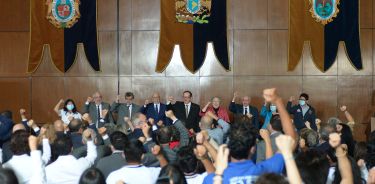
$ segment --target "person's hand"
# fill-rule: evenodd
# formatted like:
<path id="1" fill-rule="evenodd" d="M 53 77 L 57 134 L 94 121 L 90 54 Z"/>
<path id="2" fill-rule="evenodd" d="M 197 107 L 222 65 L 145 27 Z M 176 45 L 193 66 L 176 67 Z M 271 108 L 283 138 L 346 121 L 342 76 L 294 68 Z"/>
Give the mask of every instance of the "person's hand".
<path id="1" fill-rule="evenodd" d="M 120 102 L 119 101 L 122 97 L 122 95 L 118 95 L 115 100 L 116 102 Z"/>
<path id="2" fill-rule="evenodd" d="M 25 115 L 26 110 L 24 109 L 20 109 L 20 115 Z"/>
<path id="3" fill-rule="evenodd" d="M 189 131 L 191 132 L 189 133 L 195 134 L 195 132 L 193 128 L 192 127 Z"/>
<path id="4" fill-rule="evenodd" d="M 161 150 L 159 145 L 155 145 L 152 149 L 151 147 L 151 151 L 153 155 L 157 156 L 157 157 L 161 155 L 161 151 L 159 150 Z"/>
<path id="5" fill-rule="evenodd" d="M 202 133 L 198 133 L 196 136 L 196 142 L 199 144 L 203 144 L 204 140 L 204 135 Z"/>
<path id="6" fill-rule="evenodd" d="M 102 127 L 98 129 L 98 132 L 102 137 L 106 135 L 107 134 L 106 130 L 107 132 L 107 128 L 103 127 Z"/>
<path id="7" fill-rule="evenodd" d="M 280 136 L 276 137 L 275 141 L 278 148 L 283 154 L 288 152 L 292 153 L 294 147 L 295 141 L 291 136 L 285 135 L 278 135 Z"/>
<path id="8" fill-rule="evenodd" d="M 62 98 L 59 102 L 59 104 L 65 103 L 64 102 L 64 100 Z"/>
<path id="9" fill-rule="evenodd" d="M 211 103 L 210 101 L 206 104 L 207 108 Z"/>
<path id="10" fill-rule="evenodd" d="M 215 115 L 216 117 L 215 113 L 214 115 L 212 111 L 208 111 L 204 114 L 206 115 L 214 119 Z"/>
<path id="11" fill-rule="evenodd" d="M 74 119 L 74 117 L 70 116 L 68 118 L 69 121 L 73 121 Z"/>
<path id="12" fill-rule="evenodd" d="M 155 120 L 153 118 L 149 118 L 148 121 L 152 126 L 155 125 Z"/>
<path id="13" fill-rule="evenodd" d="M 305 140 L 304 139 L 300 139 L 299 141 L 299 145 L 301 149 L 305 147 Z"/>
<path id="14" fill-rule="evenodd" d="M 346 106 L 342 106 L 341 108 L 340 106 L 340 110 L 343 112 L 344 112 L 348 109 L 347 108 Z"/>
<path id="15" fill-rule="evenodd" d="M 87 100 L 87 102 L 90 102 L 94 99 L 92 97 L 88 97 Z"/>
<path id="16" fill-rule="evenodd" d="M 40 131 L 40 135 L 41 135 L 43 139 L 48 137 L 45 136 L 47 135 L 46 134 L 47 129 L 43 127 L 42 127 Z"/>
<path id="17" fill-rule="evenodd" d="M 65 131 L 69 131 L 69 124 L 65 123 L 63 125 Z"/>
<path id="18" fill-rule="evenodd" d="M 260 132 L 261 137 L 265 140 L 270 140 L 270 132 L 266 129 L 261 129 Z"/>
<path id="19" fill-rule="evenodd" d="M 168 118 L 170 118 L 174 116 L 173 111 L 171 110 L 167 111 L 165 113 Z"/>
<path id="20" fill-rule="evenodd" d="M 347 151 L 348 149 L 348 148 L 347 144 L 343 144 L 341 145 L 343 149 L 343 150 Z"/>
<path id="21" fill-rule="evenodd" d="M 149 138 L 149 135 L 148 137 L 149 133 L 151 127 L 146 123 L 143 123 L 142 130 L 143 134 L 147 137 L 145 138 Z"/>
<path id="22" fill-rule="evenodd" d="M 164 125 L 162 120 L 158 120 L 160 121 L 156 124 L 160 127 Z"/>
<path id="23" fill-rule="evenodd" d="M 291 96 L 289 100 L 290 102 L 291 100 L 291 102 L 295 100 L 295 97 L 293 96 Z"/>
<path id="24" fill-rule="evenodd" d="M 146 142 L 146 138 L 144 137 L 139 137 L 139 139 L 144 145 Z"/>
<path id="25" fill-rule="evenodd" d="M 371 168 L 369 171 L 368 180 L 367 179 L 367 184 L 375 184 L 375 168 Z"/>
<path id="26" fill-rule="evenodd" d="M 215 164 L 216 164 L 216 169 L 215 174 L 218 174 L 222 175 L 225 170 L 228 166 L 228 163 L 229 149 L 228 149 L 226 144 L 224 144 L 219 147 L 219 151 L 217 152 L 217 156 Z"/>
<path id="27" fill-rule="evenodd" d="M 233 97 L 234 99 L 238 97 L 238 93 L 236 92 L 235 92 Z"/>
<path id="28" fill-rule="evenodd" d="M 197 145 L 195 149 L 194 147 L 194 154 L 195 154 L 197 158 L 201 158 L 205 156 L 207 152 L 207 150 L 205 146 L 201 145 Z"/>
<path id="29" fill-rule="evenodd" d="M 363 159 L 359 159 L 357 163 L 359 167 L 359 168 L 363 167 L 363 166 L 365 162 Z"/>
<path id="30" fill-rule="evenodd" d="M 90 117 L 88 113 L 84 113 L 86 114 L 83 114 L 82 119 L 86 121 L 90 124 L 92 123 L 91 117 Z"/>
<path id="31" fill-rule="evenodd" d="M 35 120 L 30 119 L 27 123 L 28 126 L 34 129 L 34 128 L 38 127 L 37 126 L 34 121 Z"/>
<path id="32" fill-rule="evenodd" d="M 249 113 L 247 113 L 246 116 L 251 119 L 252 119 L 253 115 Z"/>
<path id="33" fill-rule="evenodd" d="M 311 129 L 310 122 L 306 121 L 305 124 L 308 129 Z"/>
<path id="34" fill-rule="evenodd" d="M 264 106 L 266 106 L 268 102 L 265 100 Z"/>
<path id="35" fill-rule="evenodd" d="M 30 151 L 34 151 L 37 150 L 38 144 L 38 138 L 36 136 L 30 135 L 28 139 Z"/>
<path id="36" fill-rule="evenodd" d="M 129 117 L 124 117 L 124 121 L 127 122 L 131 121 L 130 120 Z"/>
<path id="37" fill-rule="evenodd" d="M 265 89 L 263 92 L 263 96 L 265 100 L 271 103 L 276 103 L 276 101 L 280 99 L 280 98 L 277 93 L 276 88 L 273 88 L 269 89 Z"/>
<path id="38" fill-rule="evenodd" d="M 108 112 L 108 109 L 103 109 L 102 112 L 102 119 L 106 119 L 105 118 Z"/>
<path id="39" fill-rule="evenodd" d="M 169 103 L 170 102 L 174 100 L 174 97 L 173 96 L 169 96 L 168 99 Z"/>
<path id="40" fill-rule="evenodd" d="M 148 105 L 150 102 L 150 100 L 146 100 L 145 103 L 145 105 Z"/>
<path id="41" fill-rule="evenodd" d="M 341 145 L 341 138 L 339 134 L 337 133 L 333 133 L 329 135 L 329 143 L 331 146 L 332 147 L 336 149 L 337 148 Z"/>
<path id="42" fill-rule="evenodd" d="M 117 184 L 124 184 L 124 182 L 120 180 L 115 183 Z"/>
<path id="43" fill-rule="evenodd" d="M 92 140 L 91 135 L 91 131 L 88 129 L 86 129 L 83 133 L 84 136 L 86 137 L 87 141 L 91 141 Z"/>
<path id="44" fill-rule="evenodd" d="M 209 135 L 207 130 L 203 130 L 199 133 L 202 133 L 205 139 L 209 139 L 210 136 Z"/>
<path id="45" fill-rule="evenodd" d="M 320 125 L 321 121 L 320 119 L 316 119 L 315 123 L 317 124 L 315 125 Z"/>

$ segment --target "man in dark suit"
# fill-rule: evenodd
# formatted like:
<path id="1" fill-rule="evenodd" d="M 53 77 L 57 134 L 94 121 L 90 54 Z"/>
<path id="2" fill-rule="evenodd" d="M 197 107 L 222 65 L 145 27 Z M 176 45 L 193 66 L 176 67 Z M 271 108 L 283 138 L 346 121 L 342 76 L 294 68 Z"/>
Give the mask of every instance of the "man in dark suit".
<path id="1" fill-rule="evenodd" d="M 251 99 L 250 97 L 246 95 L 241 98 L 242 102 L 242 105 L 236 104 L 235 103 L 235 99 L 236 99 L 238 95 L 237 93 L 238 92 L 234 93 L 234 97 L 231 103 L 230 102 L 229 110 L 235 114 L 237 118 L 238 113 L 239 114 L 245 114 L 243 115 L 252 114 L 250 115 L 252 123 L 257 131 L 258 129 L 259 131 L 259 126 L 258 109 L 255 107 L 253 107 L 249 105 L 251 101 Z"/>
<path id="2" fill-rule="evenodd" d="M 171 104 L 171 101 L 173 101 L 173 96 L 169 96 L 168 98 L 167 107 L 168 110 L 171 110 L 176 113 L 176 118 L 182 120 L 182 119 L 186 120 L 186 125 L 188 129 L 192 132 L 193 129 L 195 133 L 196 132 L 199 132 L 200 128 L 199 127 L 200 116 L 199 115 L 200 110 L 200 106 L 196 104 L 191 102 L 192 100 L 192 93 L 189 91 L 185 91 L 183 94 L 183 102 L 179 101 L 178 100 L 175 104 Z"/>
<path id="3" fill-rule="evenodd" d="M 131 122 L 134 129 L 134 131 L 128 135 L 128 138 L 131 139 L 139 139 L 141 137 L 145 137 L 144 132 L 143 134 L 142 128 L 144 123 L 147 123 L 148 120 L 147 120 L 146 116 L 141 113 L 138 113 L 133 116 L 133 120 Z"/>
<path id="4" fill-rule="evenodd" d="M 131 92 L 126 92 L 125 97 L 125 99 L 126 103 L 119 103 L 119 100 L 123 97 L 120 95 L 118 95 L 111 108 L 111 112 L 116 113 L 118 113 L 118 117 L 117 124 L 125 124 L 128 128 L 128 124 L 125 122 L 124 118 L 127 117 L 131 120 L 132 120 L 133 116 L 138 113 L 140 112 L 140 106 L 137 105 L 132 103 L 132 102 L 134 99 L 134 94 Z"/>
<path id="5" fill-rule="evenodd" d="M 71 132 L 70 136 L 73 144 L 73 150 L 78 148 L 84 146 L 83 142 L 82 141 L 83 125 L 80 119 L 75 119 L 74 120 L 70 122 L 69 127 L 70 132 Z"/>
<path id="6" fill-rule="evenodd" d="M 170 126 L 170 119 L 164 115 L 167 110 L 167 108 L 165 104 L 160 103 L 160 96 L 158 93 L 154 93 L 152 96 L 153 103 L 149 103 L 151 102 L 148 100 L 146 100 L 145 104 L 140 110 L 140 112 L 147 116 L 147 118 L 153 118 L 156 124 L 158 128 L 159 127 L 163 124 L 167 126 Z"/>
<path id="7" fill-rule="evenodd" d="M 286 108 L 289 114 L 293 114 L 294 116 L 294 123 L 298 133 L 301 129 L 306 128 L 307 128 L 306 124 L 307 122 L 309 123 L 311 128 L 316 131 L 318 129 L 317 128 L 315 123 L 316 119 L 315 109 L 309 105 L 308 104 L 309 97 L 306 93 L 302 93 L 300 96 L 299 100 L 299 104 L 292 107 L 292 101 L 295 100 L 295 96 L 291 96 Z"/>
<path id="8" fill-rule="evenodd" d="M 93 123 L 95 123 L 96 128 L 98 128 L 103 127 L 105 122 L 115 123 L 114 122 L 112 114 L 113 113 L 107 113 L 107 114 L 103 120 L 102 118 L 103 110 L 105 109 L 109 111 L 111 108 L 109 104 L 107 103 L 102 102 L 102 96 L 99 92 L 95 92 L 93 96 L 94 98 L 94 102 L 90 102 L 92 101 L 92 98 L 90 97 L 87 98 L 87 101 L 84 106 L 82 110 L 82 114 L 89 113 L 90 117 L 93 121 Z"/>

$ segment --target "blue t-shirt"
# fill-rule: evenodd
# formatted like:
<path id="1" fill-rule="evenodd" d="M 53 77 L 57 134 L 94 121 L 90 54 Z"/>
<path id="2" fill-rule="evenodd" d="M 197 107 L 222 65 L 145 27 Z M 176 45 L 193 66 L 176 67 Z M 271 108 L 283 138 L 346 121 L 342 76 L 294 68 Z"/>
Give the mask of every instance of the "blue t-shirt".
<path id="1" fill-rule="evenodd" d="M 272 157 L 266 160 L 255 165 L 252 160 L 248 160 L 241 162 L 232 162 L 228 164 L 228 168 L 224 171 L 223 178 L 223 184 L 250 184 L 255 183 L 260 175 L 266 172 L 272 172 L 277 174 L 281 174 L 284 168 L 285 164 L 284 160 L 282 155 L 278 153 Z M 205 178 L 203 184 L 212 184 L 213 182 L 214 172 Z"/>

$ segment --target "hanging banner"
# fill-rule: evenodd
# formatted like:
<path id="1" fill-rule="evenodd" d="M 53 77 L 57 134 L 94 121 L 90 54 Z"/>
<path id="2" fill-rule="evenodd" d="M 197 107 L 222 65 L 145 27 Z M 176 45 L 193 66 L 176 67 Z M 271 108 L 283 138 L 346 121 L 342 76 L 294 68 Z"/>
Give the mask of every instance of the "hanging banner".
<path id="1" fill-rule="evenodd" d="M 31 14 L 30 18 L 31 24 L 30 35 L 29 57 L 27 73 L 32 73 L 36 71 L 42 60 L 45 45 L 49 45 L 49 53 L 52 61 L 56 69 L 65 75 L 73 66 L 77 58 L 78 44 L 82 44 L 84 49 L 85 56 L 90 65 L 95 72 L 101 72 L 100 63 L 97 28 L 97 0 L 30 0 L 31 4 Z"/>
<path id="2" fill-rule="evenodd" d="M 227 36 L 227 0 L 161 0 L 161 13 L 159 50 L 156 69 L 156 72 L 163 72 L 170 62 L 172 57 L 175 44 L 180 46 L 181 58 L 187 70 L 195 74 L 200 68 L 205 60 L 208 42 L 212 42 L 217 59 L 225 71 L 230 71 L 230 66 Z"/>
<path id="3" fill-rule="evenodd" d="M 288 71 L 291 72 L 297 67 L 302 57 L 304 46 L 304 42 L 309 42 L 310 46 L 310 51 L 312 59 L 316 66 L 320 71 L 325 72 L 333 65 L 336 59 L 338 52 L 339 43 L 343 41 L 346 54 L 353 67 L 357 70 L 362 70 L 363 68 L 360 45 L 359 9 L 359 0 L 290 0 L 289 15 L 289 26 L 290 24 L 289 35 L 288 64 Z"/>

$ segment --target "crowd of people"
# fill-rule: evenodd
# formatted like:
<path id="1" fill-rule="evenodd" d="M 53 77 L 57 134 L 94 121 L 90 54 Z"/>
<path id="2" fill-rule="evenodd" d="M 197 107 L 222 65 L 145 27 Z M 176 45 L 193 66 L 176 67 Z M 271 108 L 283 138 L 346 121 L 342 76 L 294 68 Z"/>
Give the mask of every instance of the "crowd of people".
<path id="1" fill-rule="evenodd" d="M 156 93 L 152 94 L 152 101 L 147 100 L 140 106 L 133 103 L 134 94 L 130 92 L 125 93 L 125 103 L 120 103 L 120 94 L 111 105 L 102 101 L 102 95 L 97 91 L 92 97 L 88 97 L 83 109 L 79 113 L 73 100 L 60 100 L 54 109 L 55 113 L 61 117 L 53 123 L 48 123 L 40 127 L 31 119 L 27 120 L 24 108 L 19 111 L 23 123 L 13 123 L 13 113 L 7 110 L 0 112 L 0 184 L 78 184 L 189 184 L 248 184 L 252 183 L 261 184 L 299 184 L 303 183 L 308 184 L 375 184 L 375 132 L 371 134 L 368 142 L 356 142 L 353 138 L 354 120 L 344 105 L 342 111 L 349 121 L 345 123 L 334 117 L 323 123 L 316 118 L 315 109 L 308 104 L 309 96 L 304 93 L 300 95 L 298 104 L 292 105 L 296 97 L 291 96 L 286 107 L 275 89 L 264 89 L 263 94 L 265 102 L 260 112 L 256 107 L 250 106 L 251 97 L 245 96 L 241 97 L 242 104 L 236 104 L 237 93 L 235 93 L 228 109 L 235 114 L 235 120 L 231 122 L 226 108 L 220 106 L 220 98 L 216 96 L 201 109 L 199 105 L 192 102 L 193 94 L 189 91 L 183 92 L 183 100 L 172 104 L 174 97 L 169 96 L 166 104 L 160 103 L 160 95 Z M 265 118 L 265 122 L 259 122 L 258 114 Z M 113 116 L 113 112 L 119 114 L 116 121 Z"/>

